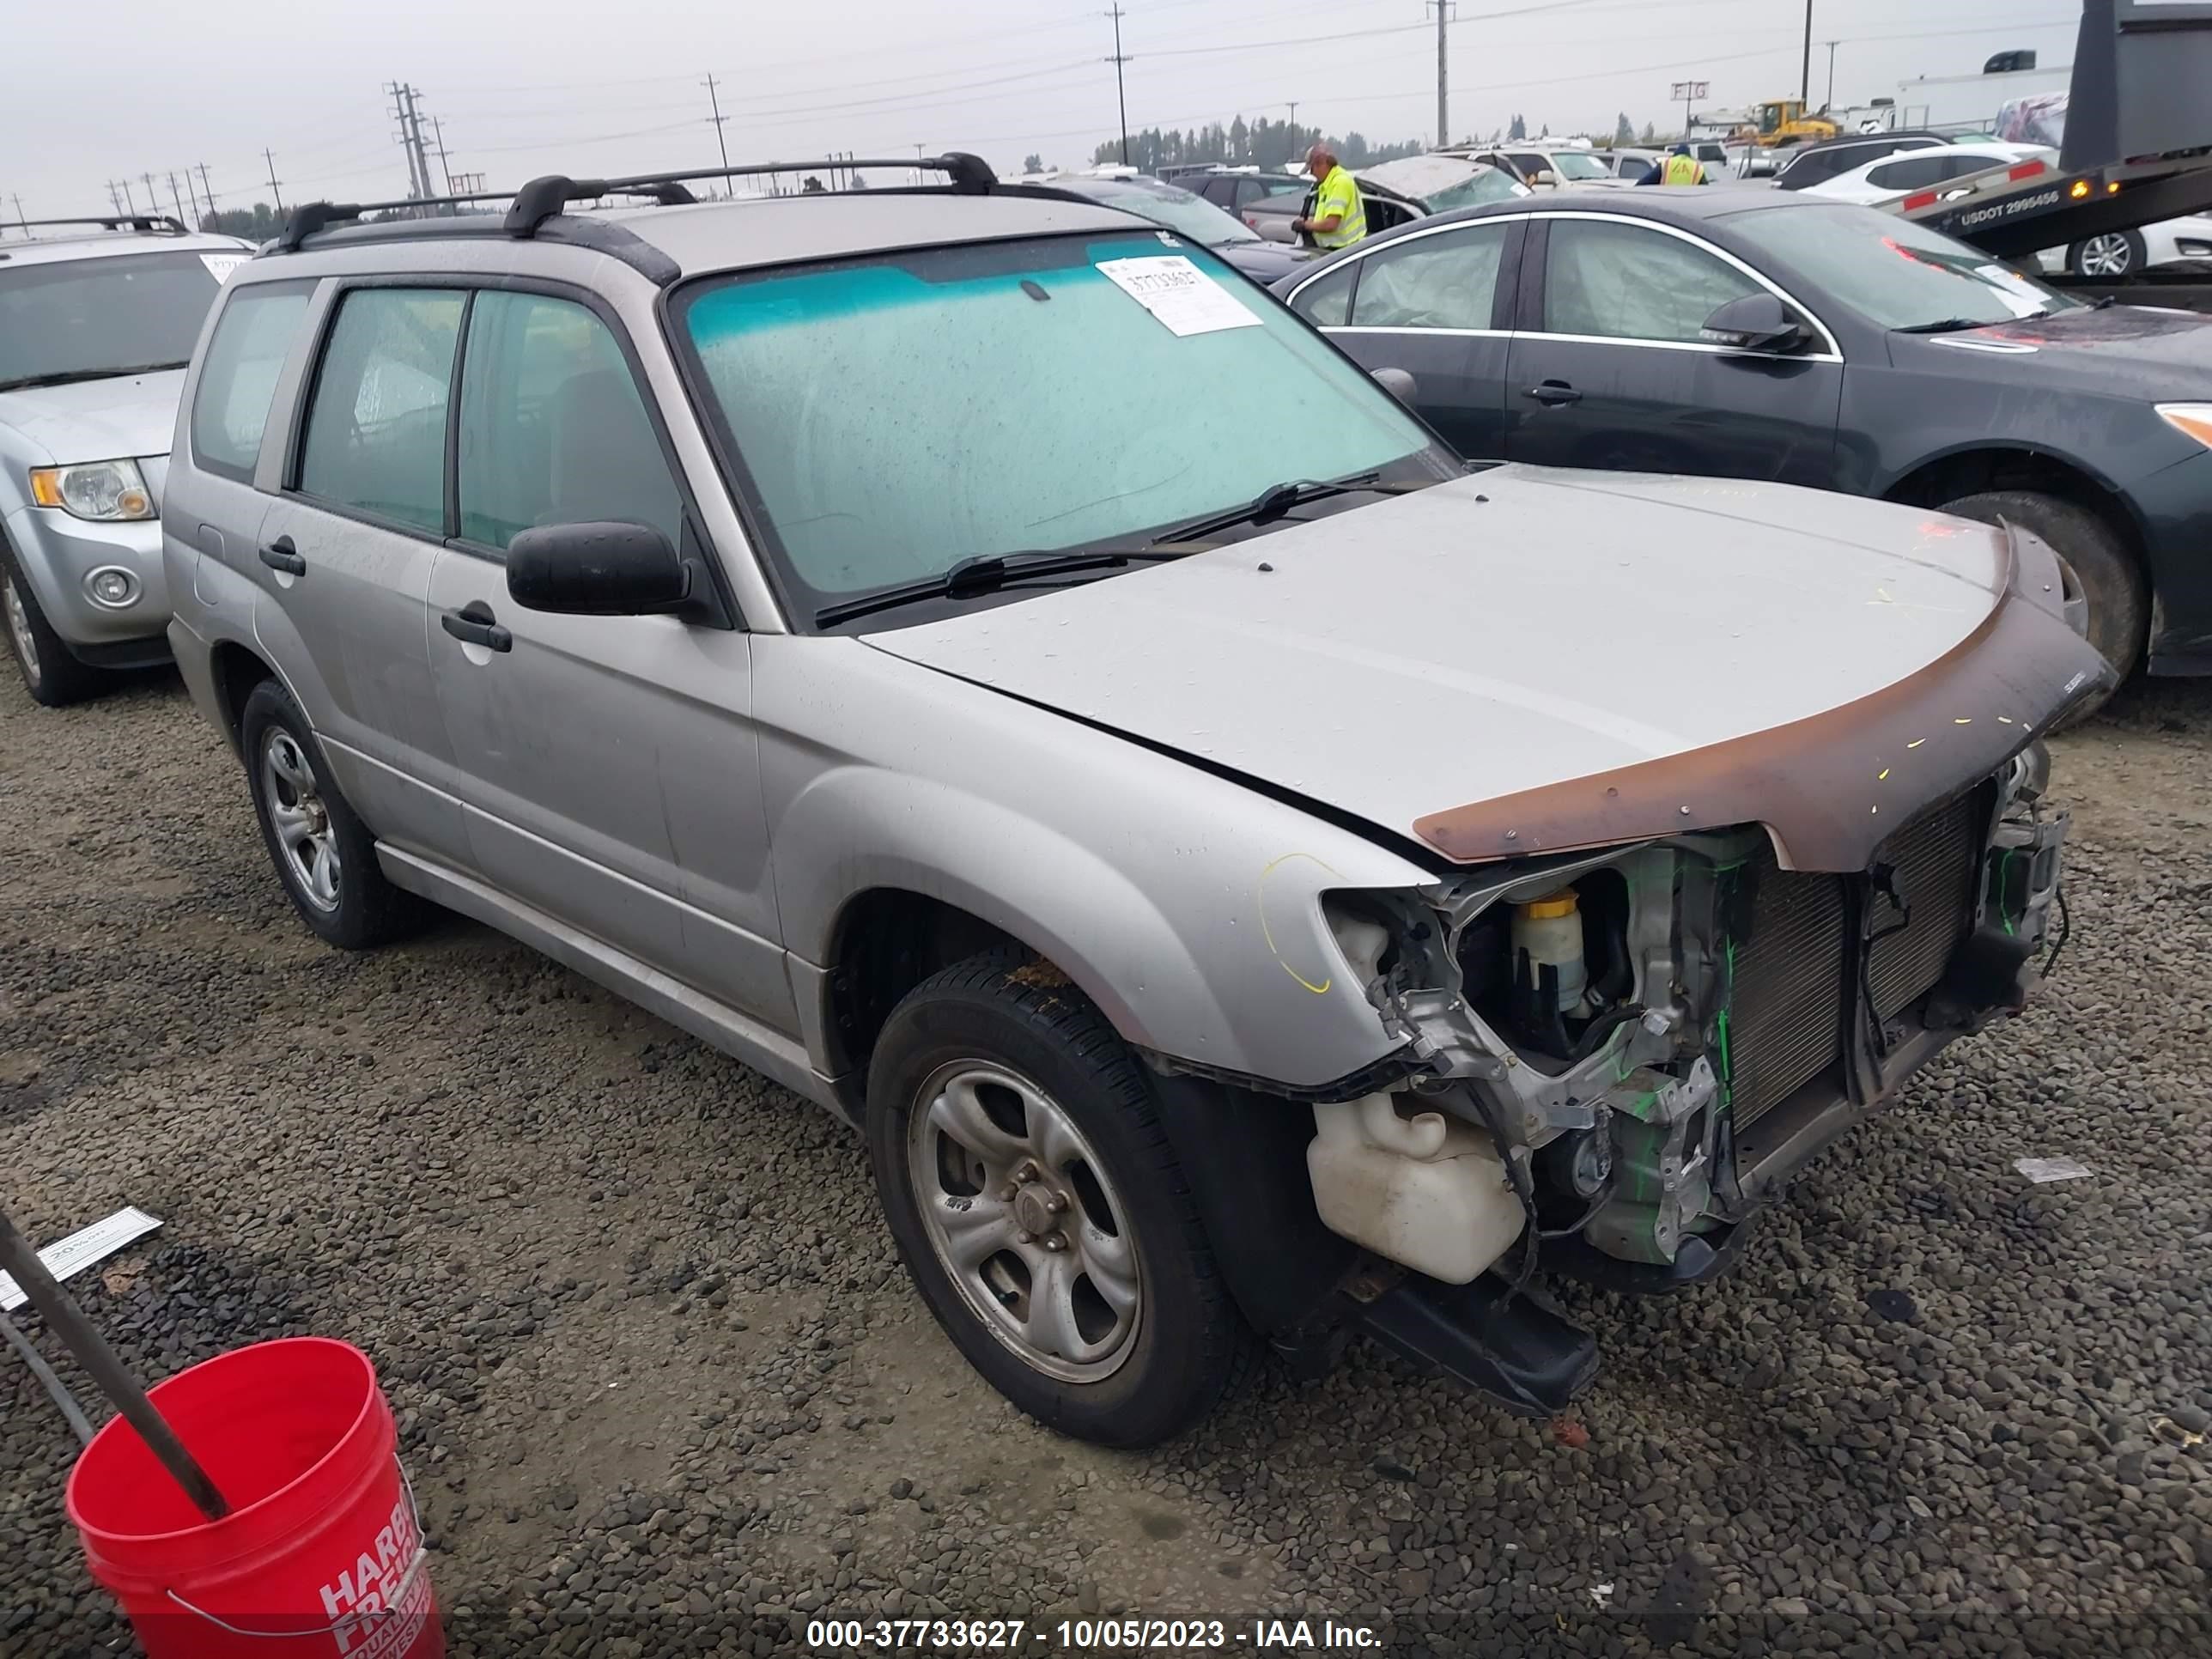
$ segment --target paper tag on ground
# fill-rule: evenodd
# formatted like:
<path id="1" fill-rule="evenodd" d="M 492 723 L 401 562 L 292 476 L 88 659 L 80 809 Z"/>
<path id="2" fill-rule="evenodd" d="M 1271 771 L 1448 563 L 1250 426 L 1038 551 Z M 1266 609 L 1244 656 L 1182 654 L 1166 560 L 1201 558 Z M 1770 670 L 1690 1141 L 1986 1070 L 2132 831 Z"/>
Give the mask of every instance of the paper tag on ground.
<path id="1" fill-rule="evenodd" d="M 135 1207 L 127 1207 L 39 1251 L 40 1258 L 57 1280 L 67 1279 L 161 1225 L 160 1220 Z M 13 1312 L 27 1300 L 11 1275 L 0 1273 L 0 1312 Z"/>
<path id="2" fill-rule="evenodd" d="M 1185 337 L 1260 324 L 1261 319 L 1218 283 L 1215 282 L 1183 255 L 1121 258 L 1097 263 L 1097 270 L 1135 300 L 1177 337 Z"/>
<path id="3" fill-rule="evenodd" d="M 2031 1182 L 2039 1184 L 2092 1176 L 2094 1173 L 2089 1167 L 2075 1159 L 2063 1157 L 2053 1158 L 2023 1158 L 2016 1160 L 2014 1167 Z"/>
<path id="4" fill-rule="evenodd" d="M 199 256 L 203 264 L 219 283 L 224 283 L 229 275 L 247 261 L 251 256 L 242 253 L 204 253 Z"/>

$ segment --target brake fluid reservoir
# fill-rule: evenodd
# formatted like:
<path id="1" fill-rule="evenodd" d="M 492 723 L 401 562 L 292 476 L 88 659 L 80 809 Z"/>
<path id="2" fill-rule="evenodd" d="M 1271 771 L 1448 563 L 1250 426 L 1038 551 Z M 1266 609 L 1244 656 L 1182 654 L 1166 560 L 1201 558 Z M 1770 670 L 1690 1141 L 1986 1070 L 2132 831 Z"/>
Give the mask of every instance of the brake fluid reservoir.
<path id="1" fill-rule="evenodd" d="M 1560 1012 L 1581 1012 L 1586 991 L 1586 973 L 1582 927 L 1576 894 L 1571 888 L 1538 900 L 1516 905 L 1511 927 L 1511 941 L 1516 963 L 1522 951 L 1529 957 L 1531 980 L 1540 982 L 1540 969 L 1547 964 L 1557 969 Z"/>

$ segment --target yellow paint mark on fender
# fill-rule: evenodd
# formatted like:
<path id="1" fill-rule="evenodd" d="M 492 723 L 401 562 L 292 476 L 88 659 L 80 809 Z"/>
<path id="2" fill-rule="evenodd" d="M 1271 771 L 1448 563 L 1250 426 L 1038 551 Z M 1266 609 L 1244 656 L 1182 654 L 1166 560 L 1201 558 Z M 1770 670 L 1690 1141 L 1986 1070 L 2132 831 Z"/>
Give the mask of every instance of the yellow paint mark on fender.
<path id="1" fill-rule="evenodd" d="M 1279 855 L 1265 866 L 1260 873 L 1255 895 L 1263 939 L 1278 963 L 1301 987 L 1316 994 L 1326 994 L 1334 985 L 1333 975 L 1316 985 L 1284 959 L 1273 937 L 1266 909 L 1265 893 L 1267 881 L 1275 870 L 1285 862 L 1297 859 L 1306 859 L 1341 880 L 1341 873 L 1311 854 L 1294 852 Z"/>

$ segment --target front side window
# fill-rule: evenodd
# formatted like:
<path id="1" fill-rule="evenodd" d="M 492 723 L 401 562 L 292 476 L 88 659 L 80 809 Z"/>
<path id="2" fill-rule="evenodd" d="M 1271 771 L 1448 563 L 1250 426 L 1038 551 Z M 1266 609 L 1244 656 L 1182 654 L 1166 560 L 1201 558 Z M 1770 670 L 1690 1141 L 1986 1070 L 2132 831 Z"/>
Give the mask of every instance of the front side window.
<path id="1" fill-rule="evenodd" d="M 1627 340 L 1696 343 L 1707 319 L 1723 304 L 1763 291 L 1750 277 L 1707 252 L 1668 234 L 1617 221 L 1556 220 L 1550 226 L 1544 301 L 1544 329 L 1548 332 Z"/>
<path id="2" fill-rule="evenodd" d="M 216 272 L 237 254 L 169 251 L 34 263 L 0 263 L 0 391 L 185 368 L 221 284 Z"/>
<path id="3" fill-rule="evenodd" d="M 1558 153 L 1548 159 L 1552 169 L 1560 180 L 1571 182 L 1604 179 L 1610 175 L 1605 163 L 1591 154 L 1571 151 Z"/>
<path id="4" fill-rule="evenodd" d="M 372 288 L 346 293 L 326 341 L 307 420 L 298 481 L 301 492 L 336 507 L 362 512 L 434 534 L 444 531 L 445 430 L 454 356 L 464 309 L 464 295 L 458 291 L 405 288 Z"/>
<path id="5" fill-rule="evenodd" d="M 968 558 L 1144 540 L 1181 522 L 1245 503 L 1279 483 L 1395 469 L 1399 478 L 1435 479 L 1449 471 L 1425 430 L 1358 368 L 1200 250 L 1160 232 L 1043 238 L 914 251 L 704 280 L 678 295 L 673 324 L 695 356 L 706 394 L 783 579 L 801 609 L 943 573 Z M 1194 269 L 1199 307 L 1174 327 L 1118 283 L 1186 281 Z"/>
<path id="6" fill-rule="evenodd" d="M 1341 326 L 1349 321 L 1349 305 L 1358 263 L 1348 261 L 1301 288 L 1291 302 L 1293 308 L 1320 327 Z"/>
<path id="7" fill-rule="evenodd" d="M 240 481 L 248 480 L 255 465 L 277 379 L 289 356 L 313 286 L 311 279 L 258 285 L 236 291 L 216 326 L 199 372 L 191 422 L 191 440 L 194 458 L 201 466 Z"/>
<path id="8" fill-rule="evenodd" d="M 522 530 L 545 525 L 616 521 L 648 525 L 679 545 L 683 513 L 680 496 L 623 353 L 607 325 L 582 304 L 535 294 L 487 291 L 479 295 L 471 313 L 463 368 L 457 486 L 461 538 L 502 551 Z"/>
<path id="9" fill-rule="evenodd" d="M 1492 325 L 1493 302 L 1508 228 L 1502 224 L 1488 224 L 1415 237 L 1377 250 L 1365 258 L 1351 316 L 1354 326 L 1401 329 L 1488 330 Z"/>
<path id="10" fill-rule="evenodd" d="M 1865 206 L 1822 204 L 1731 215 L 1725 222 L 1778 264 L 1801 270 L 1815 283 L 1881 328 L 1933 330 L 2002 322 L 2072 307 L 2078 303 L 1973 248 L 1920 225 Z"/>

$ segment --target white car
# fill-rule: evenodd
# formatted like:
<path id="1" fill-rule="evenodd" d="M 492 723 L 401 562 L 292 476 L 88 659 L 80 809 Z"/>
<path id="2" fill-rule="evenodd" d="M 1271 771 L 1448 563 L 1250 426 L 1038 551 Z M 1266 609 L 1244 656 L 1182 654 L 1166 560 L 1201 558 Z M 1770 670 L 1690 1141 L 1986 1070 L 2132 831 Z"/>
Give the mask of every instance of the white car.
<path id="1" fill-rule="evenodd" d="M 2046 147 L 1988 141 L 1936 146 L 1893 153 L 1805 188 L 1804 195 L 1870 205 L 1997 167 L 2034 159 L 2056 167 L 2059 152 Z"/>
<path id="2" fill-rule="evenodd" d="M 2085 240 L 2067 248 L 2047 250 L 2039 256 L 2044 270 L 2105 280 L 2123 278 L 2152 268 L 2183 263 L 2212 263 L 2212 216 L 2197 214 L 2129 230 L 2116 231 Z"/>

